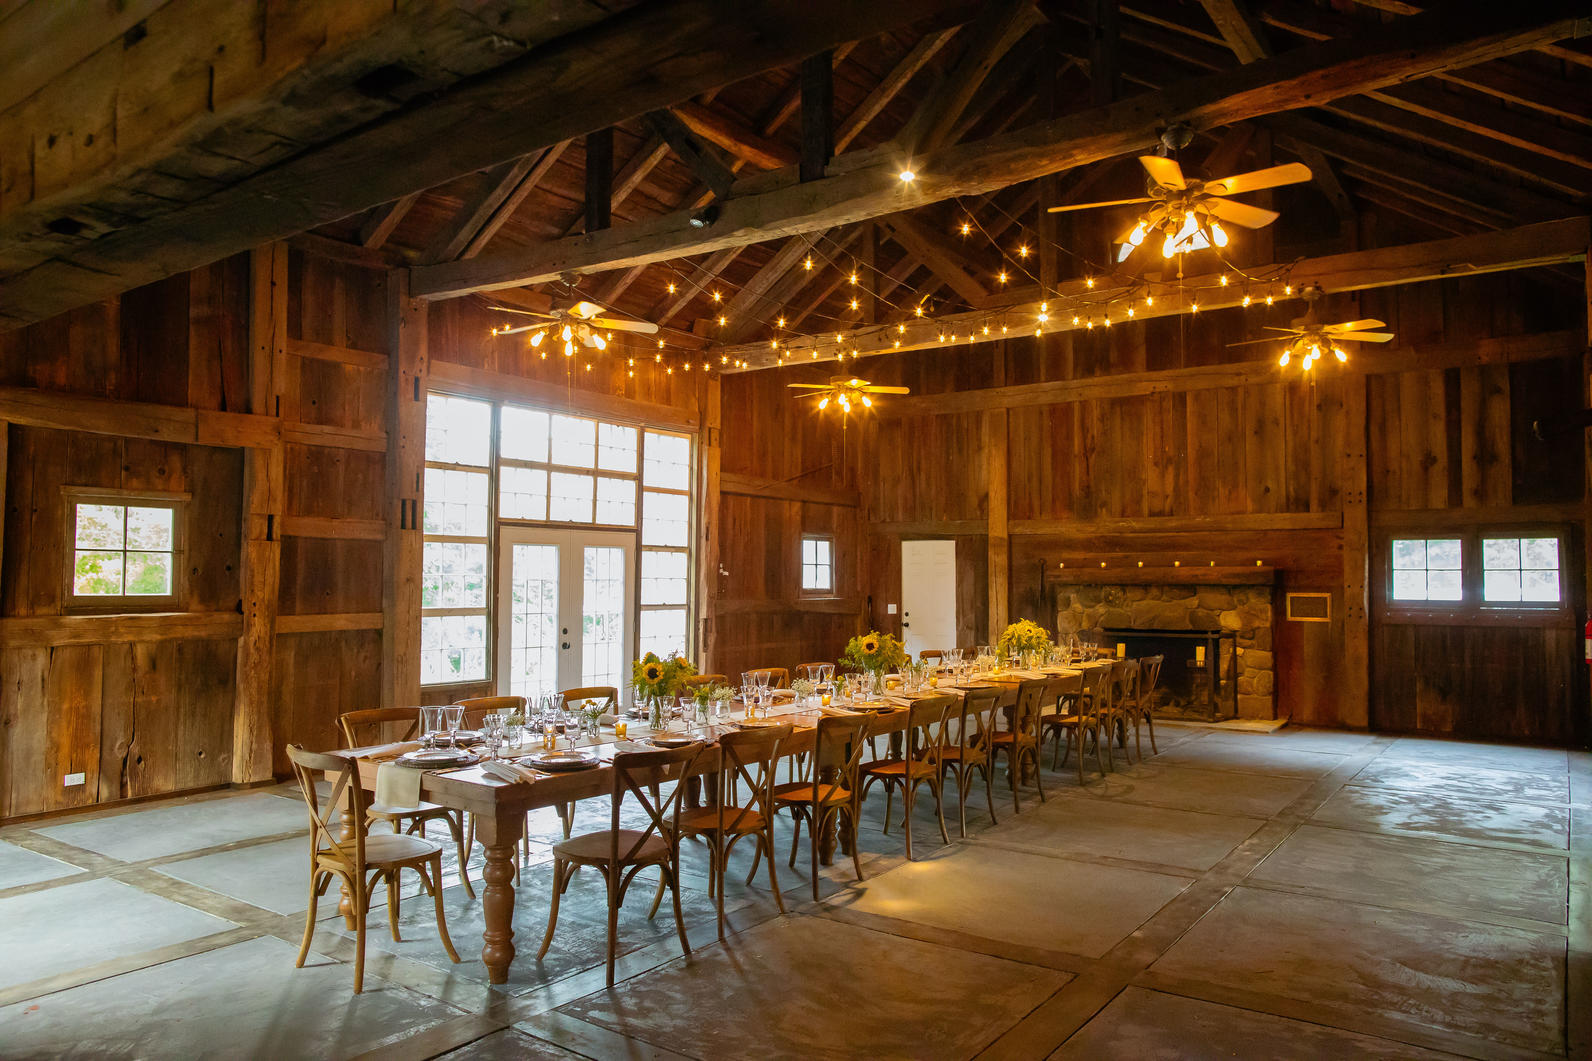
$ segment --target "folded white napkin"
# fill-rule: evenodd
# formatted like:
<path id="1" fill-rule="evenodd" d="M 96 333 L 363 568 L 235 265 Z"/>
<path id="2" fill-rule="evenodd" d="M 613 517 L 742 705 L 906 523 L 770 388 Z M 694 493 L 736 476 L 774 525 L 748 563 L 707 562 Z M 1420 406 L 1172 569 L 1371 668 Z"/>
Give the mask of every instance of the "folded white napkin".
<path id="1" fill-rule="evenodd" d="M 497 779 L 513 783 L 535 780 L 536 775 L 530 770 L 513 763 L 495 760 L 489 760 L 482 763 L 483 772 Z"/>
<path id="2" fill-rule="evenodd" d="M 613 713 L 604 713 L 599 716 L 598 722 L 600 726 L 613 726 L 620 716 Z"/>
<path id="3" fill-rule="evenodd" d="M 390 809 L 419 808 L 422 772 L 389 763 L 378 765 L 377 773 L 375 802 Z"/>

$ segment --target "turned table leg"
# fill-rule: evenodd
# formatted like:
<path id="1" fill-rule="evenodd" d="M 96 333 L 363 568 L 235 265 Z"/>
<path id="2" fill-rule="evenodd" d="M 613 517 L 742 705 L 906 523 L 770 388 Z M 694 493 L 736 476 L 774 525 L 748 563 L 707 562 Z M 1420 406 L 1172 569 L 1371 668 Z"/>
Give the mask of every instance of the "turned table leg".
<path id="1" fill-rule="evenodd" d="M 503 810 L 495 815 L 477 815 L 477 835 L 485 849 L 483 909 L 485 923 L 482 959 L 488 970 L 490 984 L 501 984 L 507 981 L 509 968 L 515 956 L 513 921 L 514 903 L 513 874 L 513 857 L 524 828 L 524 812 L 520 810 Z"/>
<path id="2" fill-rule="evenodd" d="M 358 824 L 352 809 L 352 794 L 345 790 L 341 797 L 340 811 L 341 839 L 347 841 L 353 841 Z M 343 916 L 346 928 L 351 931 L 357 931 L 358 927 L 355 915 L 355 909 L 346 881 L 340 885 L 340 893 L 338 912 Z M 357 773 L 351 783 L 358 783 Z"/>

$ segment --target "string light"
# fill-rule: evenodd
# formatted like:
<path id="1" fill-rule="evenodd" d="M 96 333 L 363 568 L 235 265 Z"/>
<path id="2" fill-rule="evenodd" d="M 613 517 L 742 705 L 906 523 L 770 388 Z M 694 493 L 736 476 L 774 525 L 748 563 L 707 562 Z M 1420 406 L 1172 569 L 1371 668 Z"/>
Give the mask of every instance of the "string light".
<path id="1" fill-rule="evenodd" d="M 715 303 L 719 303 L 722 302 L 722 292 L 716 289 L 712 293 L 712 298 Z"/>
<path id="2" fill-rule="evenodd" d="M 1017 252 L 1020 257 L 1025 259 L 1030 255 L 1030 250 L 1027 244 L 1023 243 L 1018 246 Z"/>
<path id="3" fill-rule="evenodd" d="M 967 237 L 970 233 L 971 227 L 968 222 L 964 221 L 960 226 L 960 233 L 963 237 Z"/>
<path id="4" fill-rule="evenodd" d="M 812 258 L 809 255 L 804 261 L 803 266 L 805 271 L 811 271 L 814 267 L 814 263 Z"/>
<path id="5" fill-rule="evenodd" d="M 667 293 L 672 295 L 676 293 L 677 288 L 675 283 L 671 281 L 667 285 Z"/>
<path id="6" fill-rule="evenodd" d="M 1002 269 L 997 278 L 999 283 L 1005 285 L 1008 281 L 1008 275 L 1006 271 Z"/>
<path id="7" fill-rule="evenodd" d="M 902 169 L 898 175 L 901 182 L 906 183 L 912 183 L 916 178 L 916 174 L 910 169 Z"/>

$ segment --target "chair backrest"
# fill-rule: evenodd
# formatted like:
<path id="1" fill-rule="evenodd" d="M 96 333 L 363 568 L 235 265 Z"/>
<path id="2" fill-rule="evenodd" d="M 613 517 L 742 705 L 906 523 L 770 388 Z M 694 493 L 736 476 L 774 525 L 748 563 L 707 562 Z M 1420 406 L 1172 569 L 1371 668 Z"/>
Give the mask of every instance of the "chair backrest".
<path id="1" fill-rule="evenodd" d="M 818 680 L 821 668 L 827 666 L 833 668 L 834 664 L 824 663 L 803 663 L 796 666 L 793 671 L 796 679 Z"/>
<path id="2" fill-rule="evenodd" d="M 969 687 L 959 709 L 957 739 L 964 763 L 988 751 L 993 733 L 993 714 L 1001 694 L 999 687 L 993 686 Z"/>
<path id="3" fill-rule="evenodd" d="M 750 670 L 745 673 L 758 675 L 769 674 L 769 687 L 784 687 L 789 685 L 789 672 L 787 668 L 772 667 L 770 668 L 758 668 Z"/>
<path id="4" fill-rule="evenodd" d="M 710 749 L 706 743 L 695 743 L 681 747 L 652 751 L 615 753 L 613 760 L 613 786 L 611 808 L 611 856 L 613 866 L 632 859 L 653 835 L 678 836 L 678 817 L 683 796 L 687 789 L 683 779 L 694 773 Z M 634 796 L 647 817 L 647 822 L 622 852 L 620 846 L 622 806 L 627 796 Z M 678 766 L 677 782 L 667 797 L 659 797 L 658 771 Z"/>
<path id="5" fill-rule="evenodd" d="M 1026 679 L 1018 685 L 1012 719 L 1012 731 L 1020 739 L 1032 738 L 1037 740 L 1040 715 L 1047 701 L 1053 703 L 1056 695 L 1051 688 L 1056 679 Z"/>
<path id="6" fill-rule="evenodd" d="M 1111 669 L 1111 679 L 1114 697 L 1118 703 L 1137 697 L 1138 663 L 1136 659 L 1122 658 L 1113 661 Z"/>
<path id="7" fill-rule="evenodd" d="M 478 728 L 487 714 L 500 713 L 505 714 L 524 713 L 527 698 L 521 696 L 505 695 L 462 699 L 456 702 L 456 706 L 464 707 L 464 727 L 471 729 Z"/>
<path id="8" fill-rule="evenodd" d="M 605 708 L 610 711 L 614 710 L 618 702 L 618 688 L 609 686 L 599 687 L 581 687 L 560 691 L 566 708 L 572 708 L 576 704 L 583 701 L 602 699 L 606 701 Z"/>
<path id="9" fill-rule="evenodd" d="M 1141 705 L 1147 710 L 1151 706 L 1151 702 L 1158 685 L 1159 676 L 1164 660 L 1163 654 L 1140 658 L 1139 696 Z"/>
<path id="10" fill-rule="evenodd" d="M 910 705 L 907 723 L 905 751 L 906 758 L 926 761 L 937 766 L 942 760 L 942 752 L 946 744 L 948 728 L 945 722 L 955 700 L 951 695 L 937 695 L 916 700 Z"/>
<path id="11" fill-rule="evenodd" d="M 290 743 L 286 751 L 310 815 L 310 835 L 312 854 L 333 854 L 358 871 L 364 866 L 365 829 L 355 827 L 352 836 L 344 838 L 342 820 L 344 791 L 348 793 L 348 812 L 353 822 L 365 822 L 366 796 L 357 776 L 357 763 L 351 759 L 326 753 L 311 752 Z M 323 798 L 318 786 L 321 774 L 334 774 L 335 778 L 329 794 Z"/>
<path id="12" fill-rule="evenodd" d="M 345 748 L 365 747 L 392 741 L 407 741 L 415 739 L 419 726 L 419 708 L 374 708 L 350 711 L 340 714 L 337 721 L 343 737 Z"/>
<path id="13" fill-rule="evenodd" d="M 1094 713 L 1110 709 L 1112 698 L 1112 687 L 1111 678 L 1114 668 L 1107 666 L 1089 666 L 1082 668 L 1082 694 L 1080 702 L 1084 711 Z"/>
<path id="14" fill-rule="evenodd" d="M 945 654 L 945 650 L 935 649 L 927 649 L 919 651 L 919 661 L 924 661 L 933 660 L 937 661 L 943 659 Z"/>
<path id="15" fill-rule="evenodd" d="M 727 732 L 719 736 L 718 741 L 721 758 L 720 771 L 719 825 L 723 825 L 724 809 L 732 804 L 740 783 L 744 781 L 752 793 L 752 809 L 766 816 L 773 813 L 772 790 L 779 745 L 792 734 L 794 726 L 790 724 Z"/>
<path id="16" fill-rule="evenodd" d="M 696 674 L 683 679 L 682 687 L 692 689 L 704 686 L 723 685 L 727 686 L 729 684 L 726 676 L 722 674 Z"/>
<path id="17" fill-rule="evenodd" d="M 866 716 L 832 716 L 820 718 L 816 728 L 815 748 L 816 762 L 821 767 L 834 766 L 834 782 L 855 796 L 860 795 L 858 780 L 862 755 L 867 748 L 867 732 L 871 720 Z M 812 800 L 815 804 L 819 797 L 822 770 L 816 768 L 812 773 Z"/>

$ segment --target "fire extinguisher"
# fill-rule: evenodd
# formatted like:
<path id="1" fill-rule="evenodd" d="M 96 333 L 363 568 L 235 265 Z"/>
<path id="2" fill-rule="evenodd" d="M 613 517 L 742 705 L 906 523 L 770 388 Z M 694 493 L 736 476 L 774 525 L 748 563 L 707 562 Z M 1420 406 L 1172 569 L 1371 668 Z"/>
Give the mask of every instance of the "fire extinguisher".
<path id="1" fill-rule="evenodd" d="M 1584 646 L 1585 660 L 1587 664 L 1592 665 L 1592 618 L 1589 618 L 1585 626 L 1584 635 Z"/>

